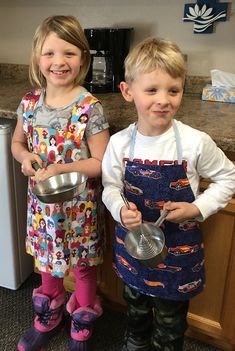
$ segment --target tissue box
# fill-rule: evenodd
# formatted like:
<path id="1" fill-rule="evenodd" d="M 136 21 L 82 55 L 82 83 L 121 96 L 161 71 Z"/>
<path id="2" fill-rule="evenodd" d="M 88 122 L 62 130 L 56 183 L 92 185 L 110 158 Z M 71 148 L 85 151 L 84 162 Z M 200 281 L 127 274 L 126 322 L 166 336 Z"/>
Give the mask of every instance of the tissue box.
<path id="1" fill-rule="evenodd" d="M 213 86 L 209 84 L 208 84 L 203 88 L 202 95 L 202 100 L 213 101 L 226 102 L 231 103 L 235 103 L 235 87 L 221 87 L 223 86 L 217 87 Z"/>

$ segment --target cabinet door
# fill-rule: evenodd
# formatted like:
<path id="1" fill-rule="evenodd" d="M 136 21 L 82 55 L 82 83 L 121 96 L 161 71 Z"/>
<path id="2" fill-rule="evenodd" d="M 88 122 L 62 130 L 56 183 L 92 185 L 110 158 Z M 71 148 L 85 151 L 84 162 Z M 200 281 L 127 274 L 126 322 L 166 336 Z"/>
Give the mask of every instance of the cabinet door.
<path id="1" fill-rule="evenodd" d="M 121 308 L 125 306 L 125 302 L 122 297 L 123 284 L 120 278 L 118 278 L 112 267 L 113 245 L 114 232 L 115 228 L 115 223 L 108 211 L 106 211 L 106 215 L 105 219 L 106 223 L 106 235 L 104 257 L 104 261 L 102 265 L 98 269 L 98 289 L 102 296 L 106 299 L 111 303 L 120 307 Z"/>
<path id="2" fill-rule="evenodd" d="M 188 318 L 190 329 L 211 337 L 212 343 L 218 344 L 226 350 L 235 350 L 231 345 L 234 344 L 235 334 L 234 336 L 235 328 L 235 200 L 231 200 L 233 201 L 223 210 L 207 219 L 202 225 L 205 250 L 206 287 L 200 295 L 191 300 Z"/>

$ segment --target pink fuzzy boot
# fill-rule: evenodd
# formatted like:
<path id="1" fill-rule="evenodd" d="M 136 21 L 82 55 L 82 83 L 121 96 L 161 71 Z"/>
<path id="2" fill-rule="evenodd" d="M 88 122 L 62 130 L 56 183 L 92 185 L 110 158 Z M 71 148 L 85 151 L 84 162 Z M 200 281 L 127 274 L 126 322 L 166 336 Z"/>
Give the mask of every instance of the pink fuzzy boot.
<path id="1" fill-rule="evenodd" d="M 88 344 L 87 340 L 91 337 L 93 329 L 93 323 L 102 313 L 102 307 L 97 296 L 95 304 L 93 308 L 87 307 L 80 307 L 77 301 L 75 293 L 73 293 L 70 298 L 66 306 L 67 310 L 71 316 L 71 336 L 69 344 L 69 351 L 89 351 Z"/>
<path id="2" fill-rule="evenodd" d="M 63 307 L 65 301 L 66 295 L 65 291 L 55 298 L 51 300 L 48 296 L 41 294 L 42 288 L 40 287 L 33 290 L 33 294 L 32 298 L 35 312 L 34 326 L 32 327 L 21 337 L 17 346 L 19 351 L 38 351 L 42 349 L 49 341 L 53 337 L 59 333 L 63 327 L 65 322 L 64 318 Z"/>

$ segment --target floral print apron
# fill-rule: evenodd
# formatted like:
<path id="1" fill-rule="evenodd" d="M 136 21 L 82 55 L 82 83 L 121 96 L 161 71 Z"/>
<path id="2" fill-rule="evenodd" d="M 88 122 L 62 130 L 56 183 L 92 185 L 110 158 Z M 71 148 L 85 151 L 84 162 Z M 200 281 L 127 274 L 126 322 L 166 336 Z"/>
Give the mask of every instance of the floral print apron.
<path id="1" fill-rule="evenodd" d="M 200 230 L 198 224 L 195 220 L 189 220 L 179 224 L 165 221 L 162 226 L 165 237 L 165 242 L 167 250 L 167 255 L 164 261 L 158 264 L 153 269 L 144 266 L 134 258 L 129 255 L 125 248 L 125 243 L 126 229 L 118 223 L 115 230 L 114 256 L 113 265 L 117 273 L 124 281 L 128 285 L 143 294 L 166 299 L 177 300 L 187 300 L 202 291 L 205 282 L 204 269 L 204 256 L 202 239 Z M 182 159 L 182 152 L 180 136 L 176 125 L 173 120 L 173 126 L 175 135 L 178 159 L 179 160 L 171 162 L 165 161 L 156 162 L 156 165 L 142 164 L 133 161 L 134 149 L 137 128 L 134 129 L 130 149 L 129 161 L 127 161 L 125 170 L 124 189 L 125 195 L 130 202 L 134 202 L 141 213 L 143 217 L 143 222 L 155 222 L 160 215 L 160 210 L 165 202 L 170 201 L 179 202 L 177 201 L 193 202 L 195 198 L 189 183 L 186 173 L 187 164 Z"/>
<path id="2" fill-rule="evenodd" d="M 29 178 L 27 202 L 27 226 L 26 251 L 30 254 L 34 256 L 36 268 L 41 271 L 50 273 L 55 276 L 62 277 L 67 273 L 70 267 L 98 265 L 102 262 L 102 250 L 101 239 L 102 229 L 97 227 L 100 222 L 97 217 L 97 202 L 100 197 L 101 188 L 99 179 L 88 179 L 84 192 L 70 201 L 51 204 L 42 203 L 32 192 L 32 188 L 35 184 L 32 178 Z M 46 164 L 59 163 L 69 163 L 80 159 L 81 155 L 81 144 L 90 115 L 95 104 L 98 100 L 87 92 L 83 94 L 73 108 L 65 129 L 49 128 L 39 128 L 33 125 L 33 114 L 41 93 L 40 89 L 35 91 L 27 94 L 22 100 L 23 112 L 23 126 L 30 151 L 39 155 Z"/>

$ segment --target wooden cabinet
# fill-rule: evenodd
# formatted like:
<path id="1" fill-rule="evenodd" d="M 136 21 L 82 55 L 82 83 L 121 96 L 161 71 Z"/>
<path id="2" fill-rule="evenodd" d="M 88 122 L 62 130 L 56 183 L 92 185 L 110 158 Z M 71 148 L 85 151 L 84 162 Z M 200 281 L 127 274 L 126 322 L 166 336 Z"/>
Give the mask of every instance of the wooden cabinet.
<path id="1" fill-rule="evenodd" d="M 235 351 L 235 199 L 232 199 L 225 209 L 207 219 L 202 225 L 202 229 L 204 237 L 205 253 L 206 259 L 205 263 L 207 282 L 203 293 L 191 300 L 188 316 L 189 328 L 187 334 L 203 341 L 219 347 L 224 350 Z M 125 303 L 122 297 L 122 281 L 117 277 L 112 268 L 112 247 L 114 228 L 114 222 L 108 212 L 106 218 L 106 231 L 107 239 L 103 265 L 98 269 L 98 287 L 100 295 L 115 307 L 125 309 Z M 72 274 L 70 273 L 65 282 L 66 286 L 69 290 L 73 290 L 74 283 Z"/>
<path id="2" fill-rule="evenodd" d="M 225 209 L 207 219 L 202 225 L 202 229 L 204 237 L 205 252 L 206 262 L 205 260 L 206 276 L 206 286 L 203 292 L 195 298 L 191 300 L 188 318 L 190 328 L 187 334 L 217 346 L 225 350 L 235 350 L 235 199 L 233 199 Z"/>

